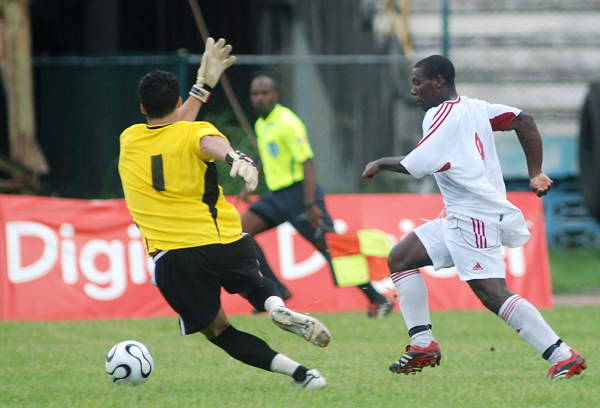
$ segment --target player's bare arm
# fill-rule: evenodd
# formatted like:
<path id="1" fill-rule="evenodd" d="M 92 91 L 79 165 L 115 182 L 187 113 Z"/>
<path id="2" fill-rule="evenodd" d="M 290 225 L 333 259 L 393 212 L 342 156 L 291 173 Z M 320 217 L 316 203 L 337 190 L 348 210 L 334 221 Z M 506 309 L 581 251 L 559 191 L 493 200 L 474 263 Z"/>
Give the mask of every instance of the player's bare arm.
<path id="1" fill-rule="evenodd" d="M 246 189 L 250 192 L 256 189 L 258 182 L 258 172 L 252 159 L 248 157 L 243 153 L 239 151 L 234 151 L 230 144 L 223 138 L 219 136 L 205 136 L 200 141 L 200 148 L 204 154 L 214 159 L 227 162 L 231 166 L 230 177 L 240 176 L 246 181 Z"/>
<path id="2" fill-rule="evenodd" d="M 228 153 L 234 150 L 228 142 L 224 138 L 214 135 L 216 136 L 206 136 L 200 139 L 200 148 L 202 152 L 214 160 L 225 161 L 225 158 Z"/>
<path id="3" fill-rule="evenodd" d="M 546 195 L 549 191 L 553 183 L 551 179 L 541 171 L 543 156 L 542 140 L 534 120 L 530 114 L 523 112 L 514 119 L 507 129 L 515 131 L 525 154 L 527 163 L 531 190 L 539 197 Z"/>
<path id="4" fill-rule="evenodd" d="M 236 60 L 236 56 L 229 56 L 233 47 L 222 38 L 215 42 L 213 38 L 209 37 L 206 41 L 205 50 L 203 54 L 200 66 L 197 73 L 197 79 L 189 93 L 190 97 L 185 102 L 178 110 L 179 116 L 179 120 L 186 121 L 195 121 L 203 103 L 208 102 L 212 90 L 217 84 L 223 72 L 233 64 Z"/>
<path id="5" fill-rule="evenodd" d="M 400 157 L 387 157 L 376 160 L 367 164 L 363 172 L 362 177 L 366 180 L 372 180 L 376 174 L 378 174 L 385 170 L 406 174 L 410 174 L 406 169 L 400 162 L 404 159 L 405 155 Z"/>
<path id="6" fill-rule="evenodd" d="M 322 217 L 322 213 L 319 207 L 315 204 L 314 197 L 317 183 L 316 176 L 316 171 L 312 159 L 307 159 L 303 164 L 303 168 L 305 177 L 303 181 L 304 195 L 304 207 L 309 221 L 316 229 L 320 228 Z"/>
<path id="7" fill-rule="evenodd" d="M 186 121 L 190 122 L 195 121 L 197 117 L 201 107 L 203 104 L 201 101 L 195 98 L 188 97 L 186 100 L 178 110 L 178 121 Z"/>

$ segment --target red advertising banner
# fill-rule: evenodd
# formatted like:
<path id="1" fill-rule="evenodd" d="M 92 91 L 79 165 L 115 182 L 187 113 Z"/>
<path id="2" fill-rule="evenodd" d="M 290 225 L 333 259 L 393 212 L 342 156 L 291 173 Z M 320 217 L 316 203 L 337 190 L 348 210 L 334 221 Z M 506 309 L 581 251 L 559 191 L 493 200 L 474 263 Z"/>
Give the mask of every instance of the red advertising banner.
<path id="1" fill-rule="evenodd" d="M 0 195 L 0 319 L 5 320 L 52 320 L 175 316 L 173 312 L 149 280 L 153 265 L 145 256 L 142 239 L 126 208 L 124 200 L 78 200 L 42 197 Z M 291 308 L 306 312 L 328 312 L 366 310 L 369 305 L 357 287 L 336 288 L 326 260 L 287 223 L 257 237 L 274 271 L 292 292 L 293 296 L 287 303 Z M 353 232 L 363 229 L 378 229 L 387 233 L 393 244 L 425 220 L 436 218 L 443 208 L 441 195 L 373 194 L 369 195 L 327 195 L 327 205 L 339 232 Z M 530 241 L 522 247 L 504 250 L 508 286 L 539 308 L 551 307 L 551 287 L 546 239 L 541 199 L 530 193 L 509 193 L 509 199 L 523 211 L 532 235 Z M 426 267 L 422 271 L 428 286 L 431 310 L 464 309 L 482 309 L 481 304 L 464 282 L 460 282 L 453 268 L 436 271 Z M 253 308 L 241 297 L 224 293 L 222 298 L 224 310 L 230 314 L 250 314 Z M 378 290 L 396 295 L 390 278 L 373 282 Z M 242 213 L 248 206 L 231 196 L 231 200 Z"/>

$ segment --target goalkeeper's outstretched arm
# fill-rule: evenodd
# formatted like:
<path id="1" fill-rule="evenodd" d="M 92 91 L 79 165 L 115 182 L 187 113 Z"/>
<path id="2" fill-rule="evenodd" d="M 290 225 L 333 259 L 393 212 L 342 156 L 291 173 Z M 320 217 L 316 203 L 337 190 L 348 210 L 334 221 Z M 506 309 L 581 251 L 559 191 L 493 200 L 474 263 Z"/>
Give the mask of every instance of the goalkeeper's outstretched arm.
<path id="1" fill-rule="evenodd" d="M 192 87 L 189 93 L 190 97 L 185 102 L 178 111 L 179 120 L 186 121 L 195 121 L 203 103 L 208 102 L 213 89 L 217 84 L 223 72 L 228 68 L 236 61 L 236 57 L 231 55 L 232 46 L 222 38 L 215 43 L 214 39 L 209 37 L 206 42 L 205 49 L 199 69 L 198 69 L 196 82 Z"/>

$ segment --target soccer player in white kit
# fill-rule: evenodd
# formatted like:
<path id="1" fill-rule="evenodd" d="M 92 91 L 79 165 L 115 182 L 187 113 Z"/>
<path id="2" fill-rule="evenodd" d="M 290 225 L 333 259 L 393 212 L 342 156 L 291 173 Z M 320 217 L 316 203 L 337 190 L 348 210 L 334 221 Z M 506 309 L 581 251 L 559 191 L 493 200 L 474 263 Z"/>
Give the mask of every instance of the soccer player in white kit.
<path id="1" fill-rule="evenodd" d="M 432 333 L 425 282 L 418 268 L 431 265 L 436 269 L 455 266 L 461 280 L 466 280 L 483 305 L 503 319 L 550 363 L 549 378 L 569 378 L 582 372 L 587 366 L 584 357 L 565 344 L 545 321 L 540 313 L 531 303 L 508 289 L 505 279 L 505 267 L 500 246 L 517 247 L 526 243 L 530 236 L 522 212 L 507 200 L 505 187 L 494 143 L 493 131 L 515 131 L 526 155 L 531 190 L 539 197 L 547 194 L 554 182 L 541 171 L 542 155 L 541 137 L 531 116 L 515 108 L 457 95 L 454 82 L 455 72 L 452 62 L 443 56 L 433 55 L 418 62 L 413 68 L 411 93 L 426 113 L 422 123 L 423 137 L 414 150 L 404 157 L 387 157 L 368 163 L 362 177 L 368 181 L 383 170 L 408 174 L 418 178 L 433 174 L 444 200 L 446 217 L 427 222 L 410 233 L 393 248 L 388 258 L 388 264 L 411 340 L 403 356 L 390 365 L 390 371 L 404 374 L 420 372 L 423 367 L 440 365 L 441 351 Z"/>

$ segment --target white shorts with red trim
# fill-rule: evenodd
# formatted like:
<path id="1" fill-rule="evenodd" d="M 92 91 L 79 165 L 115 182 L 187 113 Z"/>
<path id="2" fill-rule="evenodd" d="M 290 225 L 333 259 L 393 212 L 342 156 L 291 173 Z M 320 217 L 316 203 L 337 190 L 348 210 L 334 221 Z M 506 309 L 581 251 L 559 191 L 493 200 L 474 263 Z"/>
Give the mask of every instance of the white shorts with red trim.
<path id="1" fill-rule="evenodd" d="M 481 221 L 460 215 L 450 215 L 445 218 L 429 221 L 413 230 L 424 246 L 433 264 L 435 270 L 455 266 L 460 279 L 464 281 L 476 279 L 505 278 L 505 264 L 501 250 L 500 233 L 497 227 L 488 225 Z"/>

